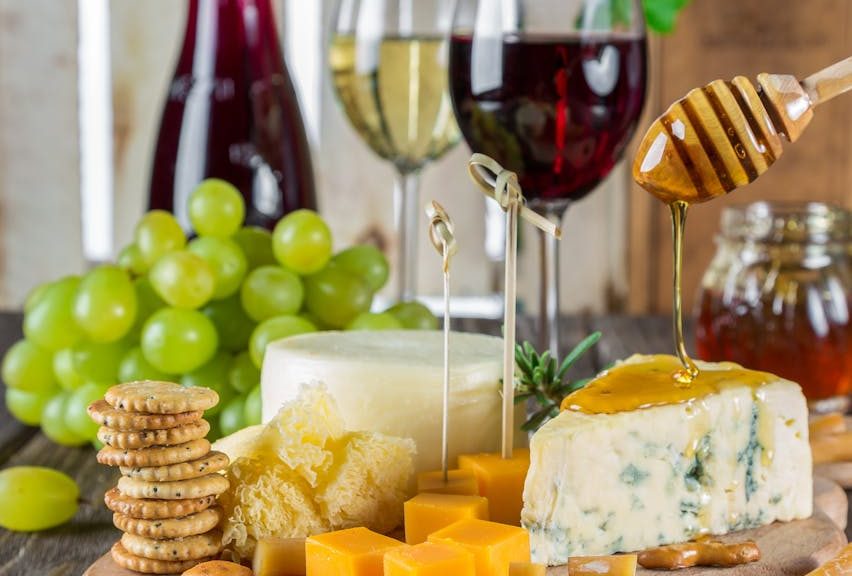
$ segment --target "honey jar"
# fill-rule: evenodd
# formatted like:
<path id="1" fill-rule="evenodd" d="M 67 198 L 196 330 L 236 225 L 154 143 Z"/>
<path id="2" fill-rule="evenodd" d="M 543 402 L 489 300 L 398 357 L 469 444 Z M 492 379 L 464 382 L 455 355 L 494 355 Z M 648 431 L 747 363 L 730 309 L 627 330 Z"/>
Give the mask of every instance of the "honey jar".
<path id="1" fill-rule="evenodd" d="M 700 358 L 711 361 L 733 361 L 749 368 L 771 372 L 800 383 L 813 411 L 849 409 L 852 374 L 852 324 L 849 317 L 852 306 L 852 273 L 850 269 L 852 212 L 838 207 L 820 203 L 802 203 L 790 204 L 759 202 L 744 206 L 728 207 L 723 211 L 716 253 L 703 278 L 696 305 L 696 348 Z"/>

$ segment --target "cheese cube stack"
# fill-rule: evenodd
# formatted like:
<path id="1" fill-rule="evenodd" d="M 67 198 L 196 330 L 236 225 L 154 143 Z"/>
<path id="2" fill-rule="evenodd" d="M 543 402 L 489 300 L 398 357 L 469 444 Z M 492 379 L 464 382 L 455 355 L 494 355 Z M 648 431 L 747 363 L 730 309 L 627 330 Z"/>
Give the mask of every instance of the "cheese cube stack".
<path id="1" fill-rule="evenodd" d="M 458 545 L 474 554 L 477 576 L 487 576 L 508 574 L 509 566 L 512 562 L 530 561 L 530 544 L 528 532 L 521 528 L 478 519 L 464 519 L 429 535 L 428 542 Z"/>
<path id="2" fill-rule="evenodd" d="M 598 576 L 602 575 L 613 576 L 635 576 L 637 565 L 637 555 L 633 554 L 625 554 L 616 556 L 601 556 L 573 557 L 568 559 L 568 572 L 569 576 Z"/>
<path id="3" fill-rule="evenodd" d="M 462 454 L 458 458 L 459 469 L 473 472 L 477 480 L 479 495 L 488 498 L 490 519 L 503 524 L 519 525 L 523 503 L 522 496 L 530 462 L 530 453 L 528 448 L 514 449 L 512 459 L 503 459 L 501 453 Z"/>
<path id="4" fill-rule="evenodd" d="M 425 541 L 430 534 L 463 519 L 474 518 L 485 520 L 489 519 L 488 501 L 485 497 L 464 495 L 423 493 L 405 502 L 404 507 L 405 531 L 406 542 L 410 544 L 418 544 Z"/>
<path id="5" fill-rule="evenodd" d="M 384 556 L 384 576 L 476 576 L 473 554 L 461 547 L 447 544 L 424 542 L 413 546 L 398 547 L 388 551 Z"/>
<path id="6" fill-rule="evenodd" d="M 531 461 L 524 491 L 522 525 L 529 529 L 533 561 L 556 565 L 567 563 L 569 556 L 602 555 L 689 540 L 703 534 L 718 534 L 807 517 L 812 513 L 812 481 L 806 401 L 797 384 L 765 373 L 748 384 L 741 381 L 749 374 L 734 364 L 698 364 L 703 372 L 716 372 L 717 391 L 697 398 L 613 413 L 589 413 L 567 409 L 543 426 L 531 439 Z M 635 356 L 621 365 L 646 362 L 648 357 Z M 636 390 L 643 390 L 643 381 L 635 381 Z M 732 377 L 717 371 L 731 371 Z"/>
<path id="7" fill-rule="evenodd" d="M 385 553 L 395 548 L 408 546 L 399 541 L 361 527 L 314 535 L 306 539 L 306 576 L 383 576 Z"/>

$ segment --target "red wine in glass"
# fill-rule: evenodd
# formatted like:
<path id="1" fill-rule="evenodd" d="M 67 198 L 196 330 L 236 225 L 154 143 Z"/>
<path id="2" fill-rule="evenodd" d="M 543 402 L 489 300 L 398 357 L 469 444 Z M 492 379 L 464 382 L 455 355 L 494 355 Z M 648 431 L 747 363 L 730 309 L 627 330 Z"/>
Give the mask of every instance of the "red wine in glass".
<path id="1" fill-rule="evenodd" d="M 646 86 L 646 41 L 644 35 L 597 33 L 588 35 L 557 36 L 530 34 L 508 34 L 502 37 L 456 34 L 451 37 L 450 60 L 450 87 L 458 123 L 471 149 L 492 156 L 506 168 L 517 173 L 525 196 L 532 206 L 561 210 L 571 201 L 584 197 L 612 170 L 633 133 L 642 109 Z"/>
<path id="2" fill-rule="evenodd" d="M 154 157 L 148 207 L 173 211 L 185 229 L 189 229 L 186 205 L 190 193 L 203 178 L 214 177 L 223 179 L 238 187 L 246 202 L 246 223 L 271 229 L 284 214 L 300 208 L 317 208 L 309 148 L 295 92 L 283 59 L 270 0 L 190 0 L 183 46 L 166 99 Z"/>

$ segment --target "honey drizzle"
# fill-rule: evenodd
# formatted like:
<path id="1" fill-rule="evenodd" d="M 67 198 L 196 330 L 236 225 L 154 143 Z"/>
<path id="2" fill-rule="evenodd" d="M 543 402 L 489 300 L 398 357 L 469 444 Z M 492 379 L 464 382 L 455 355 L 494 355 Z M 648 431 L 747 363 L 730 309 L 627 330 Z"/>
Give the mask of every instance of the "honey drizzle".
<path id="1" fill-rule="evenodd" d="M 676 351 L 682 366 L 673 376 L 676 383 L 683 386 L 689 386 L 698 374 L 698 369 L 687 353 L 683 334 L 682 305 L 682 264 L 683 242 L 687 213 L 689 204 L 683 201 L 675 201 L 670 204 L 672 219 L 673 261 L 673 327 Z"/>

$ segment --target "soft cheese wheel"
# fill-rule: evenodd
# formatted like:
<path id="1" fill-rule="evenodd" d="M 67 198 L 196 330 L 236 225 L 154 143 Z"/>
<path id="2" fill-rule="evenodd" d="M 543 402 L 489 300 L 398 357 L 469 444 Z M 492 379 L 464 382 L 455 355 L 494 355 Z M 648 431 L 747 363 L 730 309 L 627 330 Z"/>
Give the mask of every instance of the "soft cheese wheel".
<path id="1" fill-rule="evenodd" d="M 394 436 L 412 438 L 418 447 L 414 466 L 417 473 L 441 468 L 441 423 L 443 388 L 443 333 L 438 331 L 365 331 L 335 332 L 331 331 L 295 336 L 269 344 L 266 351 L 261 380 L 262 388 L 263 422 L 269 421 L 283 403 L 294 398 L 303 383 L 322 382 L 336 401 L 348 430 L 370 430 Z M 449 424 L 450 439 L 449 448 L 450 465 L 454 465 L 459 454 L 497 451 L 500 447 L 501 411 L 500 383 L 502 374 L 502 339 L 485 335 L 453 332 L 450 337 L 451 357 L 451 378 Z M 515 418 L 516 430 L 523 421 L 523 406 L 518 406 Z M 516 431 L 516 443 L 525 445 L 526 435 Z"/>

